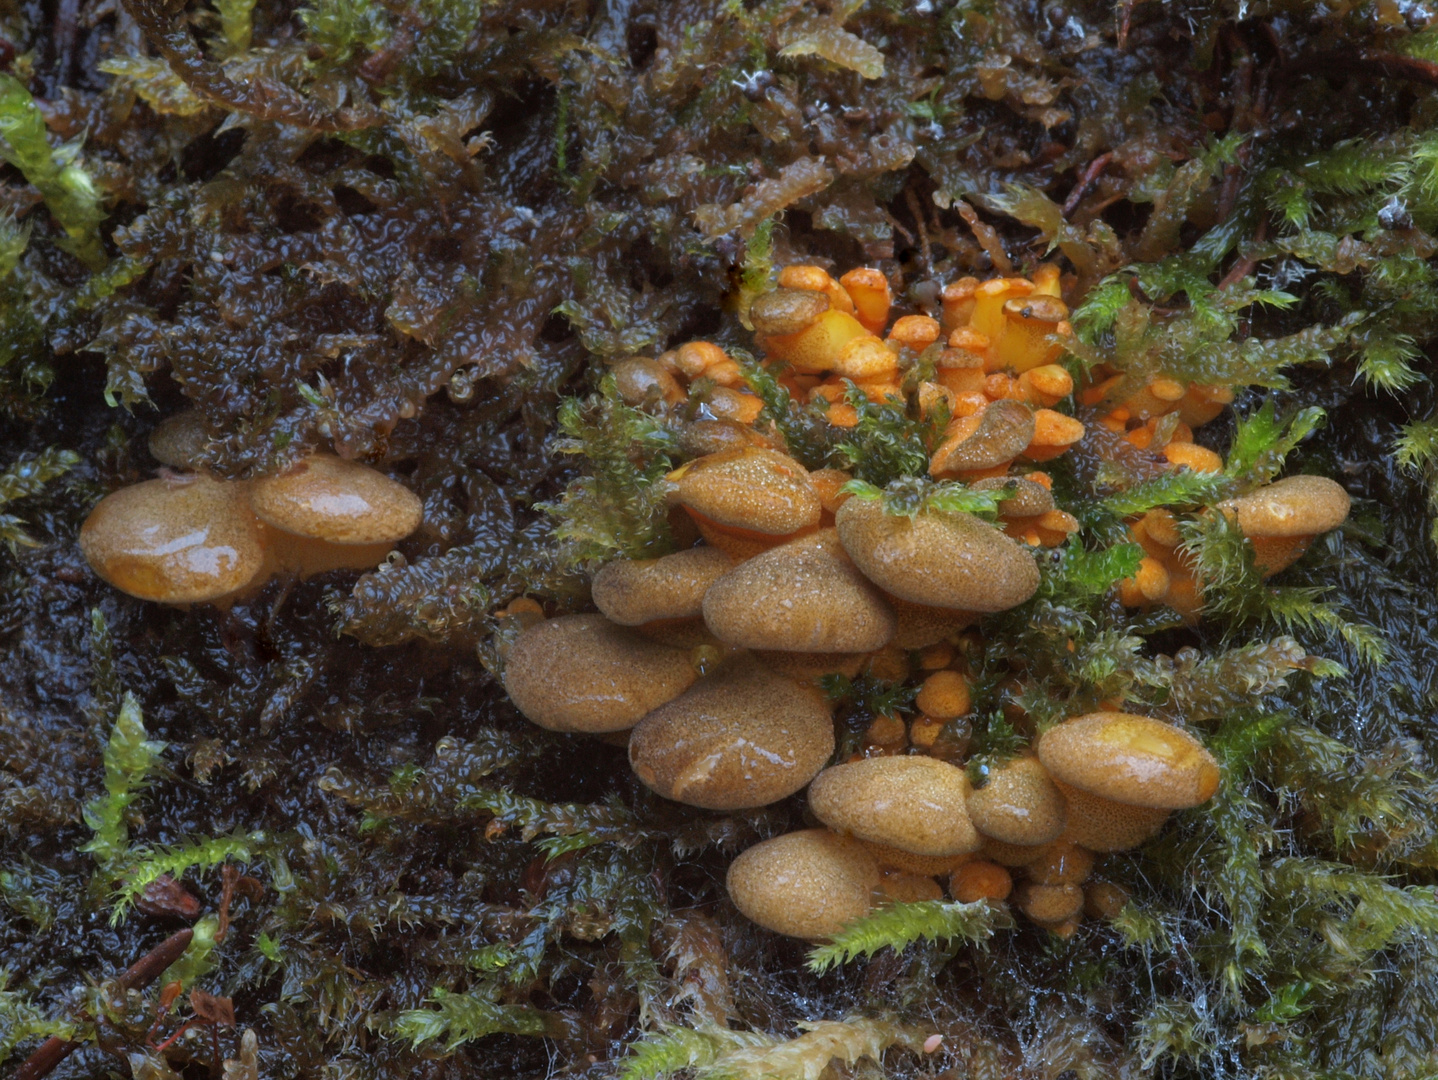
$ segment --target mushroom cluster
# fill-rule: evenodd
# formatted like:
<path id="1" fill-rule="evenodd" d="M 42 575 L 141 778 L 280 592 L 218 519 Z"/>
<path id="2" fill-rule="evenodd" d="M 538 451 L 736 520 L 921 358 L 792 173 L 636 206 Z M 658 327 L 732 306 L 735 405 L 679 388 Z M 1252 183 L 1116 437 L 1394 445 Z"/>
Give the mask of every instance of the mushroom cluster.
<path id="1" fill-rule="evenodd" d="M 220 480 L 196 469 L 203 438 L 196 415 L 183 412 L 157 427 L 150 444 L 152 454 L 166 466 L 196 471 L 169 474 L 114 491 L 97 504 L 80 529 L 80 547 L 93 570 L 110 585 L 140 599 L 175 604 L 208 603 L 224 606 L 255 591 L 275 573 L 285 572 L 304 577 L 336 569 L 370 569 L 383 560 L 396 542 L 411 534 L 421 521 L 421 500 L 406 488 L 369 467 L 325 454 L 314 454 L 276 476 L 250 481 Z"/>
<path id="2" fill-rule="evenodd" d="M 1215 510 L 1227 517 L 1253 546 L 1255 565 L 1266 579 L 1296 562 L 1318 536 L 1340 526 L 1350 512 L 1350 498 L 1340 484 L 1326 477 L 1301 475 L 1282 479 L 1218 503 Z M 1120 602 L 1131 607 L 1149 607 L 1163 602 L 1191 621 L 1199 616 L 1203 605 L 1203 586 L 1191 557 L 1184 550 L 1174 512 L 1160 506 L 1129 522 L 1131 536 L 1145 551 L 1135 575 L 1119 583 Z M 1216 473 L 1223 468 L 1222 459 L 1212 451 L 1202 450 L 1212 461 L 1187 460 L 1184 465 L 1196 472 Z"/>
<path id="3" fill-rule="evenodd" d="M 796 400 L 823 405 L 828 423 L 845 429 L 857 425 L 860 415 L 848 396 L 855 390 L 869 401 L 896 403 L 949 418 L 928 465 L 932 478 L 969 482 L 1007 480 L 1017 465 L 1030 485 L 1048 490 L 1052 483 L 1034 465 L 1057 457 L 1084 437 L 1082 423 L 1052 407 L 1074 392 L 1073 378 L 1056 362 L 1072 332 L 1060 293 L 1057 267 L 1041 266 L 1032 278 L 962 279 L 943 290 L 940 317 L 908 313 L 889 323 L 892 303 L 888 281 L 878 269 L 857 267 L 836 280 L 818 266 L 796 265 L 781 271 L 777 288 L 756 298 L 748 313 L 766 361 L 784 365 L 778 381 Z M 714 343 L 694 340 L 653 358 L 629 356 L 613 367 L 619 393 L 629 405 L 702 407 L 716 421 L 741 426 L 739 431 L 714 424 L 689 434 L 706 448 L 764 440 L 751 427 L 764 405 L 747 387 L 742 366 Z M 1032 492 L 1007 511 L 1011 534 L 1032 544 L 1057 545 L 1077 529 L 1077 522 L 1043 493 Z"/>
<path id="4" fill-rule="evenodd" d="M 820 676 L 907 664 L 905 650 L 931 645 L 989 613 L 1008 609 L 1031 597 L 1040 579 L 1031 553 L 998 529 L 970 515 L 926 511 L 911 518 L 888 515 L 880 503 L 845 497 L 815 481 L 800 463 L 771 449 L 751 446 L 700 456 L 671 475 L 671 496 L 712 542 L 655 559 L 611 561 L 594 575 L 591 594 L 600 613 L 544 618 L 530 614 L 506 653 L 503 682 L 517 707 L 529 720 L 552 730 L 603 735 L 627 731 L 631 765 L 642 781 L 664 797 L 713 810 L 764 806 L 801 790 L 827 763 L 836 747 L 829 701 L 815 683 Z"/>
<path id="5" fill-rule="evenodd" d="M 872 402 L 943 421 L 928 453 L 928 479 L 1002 492 L 997 526 L 969 514 L 891 504 L 838 468 L 805 469 L 767 418 L 744 365 L 710 341 L 690 341 L 658 356 L 622 358 L 611 369 L 620 398 L 671 423 L 685 460 L 666 479 L 672 530 L 686 549 L 657 559 L 611 561 L 592 577 L 596 613 L 544 619 L 537 606 L 510 609 L 522 631 L 508 645 L 503 681 L 521 712 L 544 727 L 626 741 L 634 774 L 663 798 L 717 811 L 757 807 L 806 791 L 812 827 L 758 843 L 733 861 L 726 883 L 737 909 L 765 928 L 808 940 L 828 939 L 879 903 L 940 898 L 1008 903 L 1054 934 L 1071 934 L 1084 914 L 1112 917 L 1127 899 L 1122 888 L 1091 878 L 1098 859 L 1154 837 L 1173 811 L 1204 804 L 1219 786 L 1219 767 L 1197 739 L 1172 722 L 1114 711 L 1080 714 L 1041 732 L 1009 694 L 1010 719 L 1036 738 L 1011 758 L 969 755 L 972 657 L 982 646 L 978 621 L 1026 602 L 1040 584 L 1034 549 L 1063 545 L 1079 523 L 1055 502 L 1052 479 L 1041 467 L 1083 439 L 1084 425 L 1057 407 L 1072 396 L 1164 469 L 1218 474 L 1224 461 L 1192 438 L 1234 396 L 1224 388 L 1151 377 L 1136 391 L 1130 379 L 1102 370 L 1082 388 L 1057 361 L 1073 338 L 1056 268 L 1039 267 L 1030 278 L 962 279 L 937 293 L 930 313 L 893 315 L 889 283 L 877 269 L 859 268 L 835 278 L 817 266 L 788 266 L 746 312 L 770 376 L 840 430 L 861 424 Z M 1260 570 L 1275 574 L 1348 514 L 1348 496 L 1332 481 L 1295 476 L 1215 505 L 1251 541 Z M 1128 523 L 1145 554 L 1135 575 L 1118 584 L 1118 600 L 1131 607 L 1163 603 L 1196 618 L 1203 592 L 1171 511 L 1157 508 Z M 818 681 L 834 674 L 900 685 L 918 674 L 913 716 L 875 714 L 858 748 L 836 760 L 831 706 Z"/>
<path id="6" fill-rule="evenodd" d="M 1010 902 L 1035 923 L 1063 936 L 1073 933 L 1085 913 L 1111 917 L 1125 900 L 1120 889 L 1090 879 L 1098 856 L 1135 847 L 1157 833 L 1172 810 L 1198 806 L 1215 794 L 1220 778 L 1218 764 L 1196 739 L 1177 727 L 1152 718 L 1101 711 L 1073 718 L 1050 729 L 1037 741 L 1037 753 L 1015 757 L 983 771 L 981 787 L 973 788 L 965 768 L 926 755 L 864 757 L 822 770 L 809 786 L 809 808 L 826 828 L 805 830 L 761 842 L 741 854 L 731 866 L 726 883 L 733 902 L 749 919 L 775 932 L 812 940 L 829 938 L 882 902 L 941 898 L 945 888 L 959 902 Z"/>

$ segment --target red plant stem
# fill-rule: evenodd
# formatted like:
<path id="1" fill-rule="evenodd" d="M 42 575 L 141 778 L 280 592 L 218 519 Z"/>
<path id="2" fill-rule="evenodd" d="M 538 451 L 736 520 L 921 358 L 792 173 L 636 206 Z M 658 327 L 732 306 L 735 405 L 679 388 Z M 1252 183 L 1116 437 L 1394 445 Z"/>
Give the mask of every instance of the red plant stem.
<path id="1" fill-rule="evenodd" d="M 183 929 L 171 935 L 115 978 L 114 983 L 122 990 L 139 990 L 154 980 L 183 954 L 193 938 L 192 929 Z M 13 1080 L 38 1080 L 47 1075 L 67 1056 L 82 1044 L 52 1036 L 44 1042 L 20 1067 Z"/>

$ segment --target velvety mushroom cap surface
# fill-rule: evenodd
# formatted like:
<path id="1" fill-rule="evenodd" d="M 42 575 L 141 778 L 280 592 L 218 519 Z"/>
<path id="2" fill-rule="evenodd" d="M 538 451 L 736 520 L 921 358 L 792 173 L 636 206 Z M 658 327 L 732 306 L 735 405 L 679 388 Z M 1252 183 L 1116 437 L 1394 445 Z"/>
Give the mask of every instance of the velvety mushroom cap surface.
<path id="1" fill-rule="evenodd" d="M 834 751 L 834 735 L 829 705 L 822 693 L 765 670 L 752 660 L 739 660 L 643 718 L 630 737 L 629 749 L 632 768 L 642 781 L 665 798 L 708 809 L 725 810 L 767 805 L 798 791 L 818 773 Z"/>
<path id="2" fill-rule="evenodd" d="M 208 439 L 202 414 L 197 409 L 188 409 L 168 417 L 153 430 L 148 441 L 148 448 L 152 456 L 158 461 L 173 468 L 189 471 L 199 468 L 203 461 L 203 450 Z"/>
<path id="3" fill-rule="evenodd" d="M 1050 490 L 1037 482 L 1021 477 L 1002 476 L 982 479 L 969 486 L 976 490 L 1011 491 L 1009 498 L 999 503 L 998 512 L 1004 519 L 1034 517 L 1054 509 L 1056 505 Z"/>
<path id="4" fill-rule="evenodd" d="M 783 454 L 758 447 L 746 447 L 698 458 L 675 471 L 669 478 L 675 484 L 677 502 L 717 524 L 770 536 L 782 536 L 818 525 L 822 512 L 821 501 L 802 464 Z"/>
<path id="5" fill-rule="evenodd" d="M 1033 757 L 1019 757 L 991 771 L 985 784 L 971 793 L 966 805 L 970 820 L 983 835 L 1013 844 L 1028 845 L 1044 844 L 1058 837 L 1065 827 L 1065 801 L 1040 762 Z"/>
<path id="6" fill-rule="evenodd" d="M 1219 503 L 1219 508 L 1233 518 L 1244 535 L 1253 538 L 1282 538 L 1317 535 L 1337 527 L 1348 517 L 1351 501 L 1346 491 L 1334 481 L 1325 477 L 1301 475 L 1283 479 L 1242 496 Z"/>
<path id="7" fill-rule="evenodd" d="M 732 567 L 730 558 L 717 548 L 701 546 L 651 560 L 618 560 L 608 563 L 595 574 L 591 585 L 593 602 L 611 621 L 623 625 L 638 625 L 662 619 L 699 617 L 705 591 Z"/>
<path id="8" fill-rule="evenodd" d="M 108 495 L 95 506 L 80 530 L 79 543 L 88 563 L 107 583 L 139 599 L 172 603 L 208 602 L 233 594 L 252 582 L 265 566 L 261 526 L 250 509 L 244 484 L 216 481 L 202 475 L 175 480 L 159 479 L 132 485 Z"/>
<path id="9" fill-rule="evenodd" d="M 783 544 L 740 564 L 714 582 L 702 599 L 705 622 L 717 637 L 732 644 L 754 649 L 828 653 L 859 653 L 880 649 L 894 636 L 895 616 L 879 590 L 859 573 L 839 543 L 837 531 L 832 528 Z"/>
<path id="10" fill-rule="evenodd" d="M 870 911 L 881 877 L 873 858 L 857 842 L 820 828 L 789 833 L 757 844 L 739 855 L 729 868 L 725 885 L 737 909 L 754 923 L 774 932 L 811 941 L 827 939 Z"/>
<path id="11" fill-rule="evenodd" d="M 372 468 L 329 455 L 313 455 L 286 473 L 255 482 L 250 498 L 256 514 L 270 526 L 292 534 L 347 545 L 391 543 L 407 537 L 420 523 L 423 507 L 417 495 Z"/>
<path id="12" fill-rule="evenodd" d="M 960 421 L 954 434 L 935 452 L 931 472 L 963 472 L 994 468 L 1011 461 L 1025 450 L 1034 437 L 1036 424 L 1033 411 L 1021 402 L 1004 399 L 989 404 L 975 423 Z M 965 428 L 971 425 L 974 430 L 965 434 Z"/>
<path id="13" fill-rule="evenodd" d="M 1038 589 L 1039 573 L 1032 554 L 997 529 L 968 514 L 921 513 L 913 518 L 886 513 L 880 500 L 848 499 L 836 513 L 836 526 L 844 548 L 866 577 L 897 597 L 921 605 L 986 613 L 1005 611 L 1027 600 Z"/>
<path id="14" fill-rule="evenodd" d="M 869 758 L 828 768 L 816 777 L 809 791 L 809 803 L 816 816 L 831 828 L 864 840 L 924 855 L 959 855 L 979 849 L 981 839 L 966 815 L 966 802 L 971 788 L 962 769 L 925 755 Z"/>
<path id="15" fill-rule="evenodd" d="M 1063 838 L 1094 852 L 1105 853 L 1128 850 L 1138 846 L 1157 834 L 1171 813 L 1166 810 L 1124 804 L 1090 794 L 1056 779 L 1055 784 L 1064 796 L 1067 810 L 1067 822 Z"/>
<path id="16" fill-rule="evenodd" d="M 1215 794 L 1220 778 L 1218 765 L 1202 744 L 1182 730 L 1150 718 L 1123 713 L 1097 712 L 1071 719 L 1047 731 L 1038 742 L 1038 756 L 1050 776 L 1085 792 L 1128 805 L 1160 809 L 1180 809 L 1199 805 Z"/>
<path id="17" fill-rule="evenodd" d="M 649 640 L 631 630 L 614 625 L 599 614 L 560 616 L 529 628 L 515 640 L 506 659 L 503 684 L 516 706 L 532 722 L 554 731 L 597 733 L 625 730 L 638 722 L 645 714 L 677 697 L 698 678 L 686 653 Z"/>

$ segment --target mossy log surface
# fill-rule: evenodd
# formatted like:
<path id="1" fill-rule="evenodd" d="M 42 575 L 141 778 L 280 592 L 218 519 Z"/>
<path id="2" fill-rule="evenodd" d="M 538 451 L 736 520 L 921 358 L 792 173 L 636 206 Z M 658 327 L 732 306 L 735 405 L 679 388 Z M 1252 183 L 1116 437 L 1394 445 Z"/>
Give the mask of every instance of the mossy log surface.
<path id="1" fill-rule="evenodd" d="M 1438 580 L 1433 513 L 1438 503 L 1438 4 L 1021 0 L 485 0 L 0 1 L 0 806 L 0 1069 L 9 1075 L 51 1036 L 78 1044 L 49 1076 L 392 1078 L 731 1075 L 934 1077 L 1430 1077 L 1438 1072 Z M 933 310 L 944 283 L 1032 268 L 1060 264 L 1078 335 L 1066 364 L 1237 387 L 1238 400 L 1197 439 L 1228 459 L 1221 481 L 1164 473 L 1101 429 L 1052 466 L 1055 497 L 1083 526 L 1077 540 L 1043 556 L 1037 596 L 983 622 L 967 733 L 976 773 L 1061 717 L 1113 706 L 1182 723 L 1206 742 L 1225 772 L 1218 796 L 1100 870 L 1132 900 L 1066 939 L 946 900 L 890 908 L 822 952 L 756 929 L 726 899 L 724 869 L 754 840 L 810 825 L 802 794 L 758 811 L 706 812 L 659 800 L 631 774 L 623 748 L 529 725 L 499 688 L 495 612 L 522 594 L 554 613 L 590 611 L 586 574 L 603 559 L 663 552 L 670 541 L 655 481 L 683 455 L 673 428 L 616 400 L 605 363 L 702 338 L 749 355 L 748 305 L 786 264 L 881 267 L 903 311 Z M 76 546 L 80 523 L 103 494 L 157 474 L 147 436 L 180 409 L 200 411 L 206 469 L 228 478 L 270 476 L 314 448 L 369 462 L 421 496 L 424 522 L 380 572 L 275 581 L 227 611 L 144 604 L 99 581 Z M 1138 563 L 1123 522 L 1155 506 L 1201 507 L 1281 474 L 1332 476 L 1355 500 L 1351 519 L 1268 585 L 1223 517 L 1197 514 L 1183 527 L 1211 585 L 1202 622 L 1120 607 L 1112 590 Z M 991 497 L 925 486 L 926 424 L 863 401 L 847 435 L 786 402 L 770 374 L 750 371 L 797 458 L 849 468 L 889 502 L 993 510 Z M 837 678 L 840 756 L 850 753 L 876 715 L 912 712 L 915 687 Z M 141 987 L 115 978 L 184 926 L 195 930 L 184 957 Z"/>

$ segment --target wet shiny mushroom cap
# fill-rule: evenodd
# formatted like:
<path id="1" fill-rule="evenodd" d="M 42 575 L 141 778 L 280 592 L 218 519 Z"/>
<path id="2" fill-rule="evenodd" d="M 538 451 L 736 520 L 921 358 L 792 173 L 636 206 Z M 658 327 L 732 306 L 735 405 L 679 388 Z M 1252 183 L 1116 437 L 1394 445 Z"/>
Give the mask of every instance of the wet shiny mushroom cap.
<path id="1" fill-rule="evenodd" d="M 760 926 L 777 933 L 812 941 L 828 939 L 871 910 L 881 878 L 875 861 L 858 842 L 819 828 L 794 832 L 759 843 L 743 852 L 731 865 L 725 882 L 731 899 L 742 914 Z"/>
<path id="2" fill-rule="evenodd" d="M 251 584 L 266 566 L 262 528 L 250 508 L 245 485 L 196 475 L 174 479 L 158 479 L 135 484 L 108 495 L 97 504 L 81 528 L 79 542 L 86 559 L 99 576 L 118 589 L 140 599 L 177 604 L 217 601 L 235 594 Z"/>
<path id="3" fill-rule="evenodd" d="M 1040 575 L 1031 553 L 1001 532 L 972 515 L 925 511 L 912 518 L 886 513 L 880 500 L 848 499 L 836 513 L 836 524 L 843 547 L 866 577 L 899 598 L 920 605 L 986 613 L 1004 611 L 1026 601 L 1037 589 Z"/>
<path id="4" fill-rule="evenodd" d="M 1196 739 L 1176 727 L 1151 718 L 1116 712 L 1097 712 L 1067 720 L 1043 734 L 1038 743 L 1038 756 L 1050 776 L 1085 792 L 1127 805 L 1169 810 L 1197 806 L 1213 796 L 1221 778 L 1217 762 Z"/>
<path id="5" fill-rule="evenodd" d="M 1219 509 L 1235 520 L 1240 530 L 1249 538 L 1284 538 L 1317 535 L 1337 527 L 1348 517 L 1351 501 L 1346 491 L 1334 481 L 1325 477 L 1301 475 L 1283 479 L 1242 496 L 1219 503 Z"/>
<path id="6" fill-rule="evenodd" d="M 164 465 L 187 471 L 195 471 L 203 465 L 204 450 L 208 437 L 203 416 L 198 409 L 188 409 L 165 418 L 152 432 L 148 441 L 148 448 L 152 456 Z"/>
<path id="7" fill-rule="evenodd" d="M 612 622 L 634 626 L 658 620 L 698 617 L 706 591 L 713 583 L 731 569 L 731 559 L 716 547 L 700 546 L 655 559 L 639 560 L 616 560 L 605 565 L 594 576 L 591 587 L 594 603 Z"/>
<path id="8" fill-rule="evenodd" d="M 250 500 L 256 514 L 268 525 L 283 532 L 340 545 L 363 545 L 395 542 L 411 534 L 421 521 L 422 505 L 417 495 L 370 467 L 329 455 L 315 454 L 284 473 L 254 482 Z"/>
<path id="9" fill-rule="evenodd" d="M 965 804 L 971 788 L 962 769 L 925 755 L 869 758 L 828 768 L 816 777 L 809 790 L 809 803 L 815 815 L 832 829 L 868 841 L 924 855 L 958 855 L 977 850 L 982 841 L 968 818 Z"/>
<path id="10" fill-rule="evenodd" d="M 879 590 L 859 573 L 839 543 L 837 530 L 830 528 L 794 540 L 747 560 L 715 581 L 703 598 L 703 613 L 710 630 L 723 641 L 752 649 L 828 653 L 862 653 L 882 648 L 894 636 L 895 616 Z"/>
<path id="11" fill-rule="evenodd" d="M 834 736 L 829 704 L 821 692 L 765 670 L 756 661 L 740 659 L 644 717 L 635 728 L 629 743 L 630 763 L 642 782 L 666 798 L 707 809 L 726 810 L 766 805 L 797 792 L 820 771 L 834 751 Z"/>
<path id="12" fill-rule="evenodd" d="M 561 616 L 530 627 L 515 640 L 507 655 L 502 683 L 519 710 L 536 725 L 555 731 L 595 733 L 621 731 L 632 727 L 646 714 L 677 697 L 698 678 L 686 652 L 650 641 L 632 630 L 612 624 L 600 614 Z"/>
<path id="13" fill-rule="evenodd" d="M 821 501 L 802 464 L 783 454 L 758 447 L 746 447 L 697 458 L 670 474 L 669 479 L 675 486 L 675 500 L 687 509 L 719 525 L 769 536 L 783 536 L 818 525 L 822 511 Z"/>
<path id="14" fill-rule="evenodd" d="M 1011 491 L 1010 496 L 998 504 L 999 516 L 1005 519 L 1035 517 L 1055 509 L 1056 505 L 1050 490 L 1037 482 L 1021 477 L 1004 476 L 981 479 L 970 485 L 975 490 Z"/>
<path id="15" fill-rule="evenodd" d="M 971 793 L 966 805 L 970 819 L 978 830 L 985 835 L 1013 844 L 1026 845 L 1045 844 L 1062 834 L 1066 820 L 1064 799 L 1040 762 L 1033 757 L 1019 757 L 991 770 L 985 784 Z"/>

